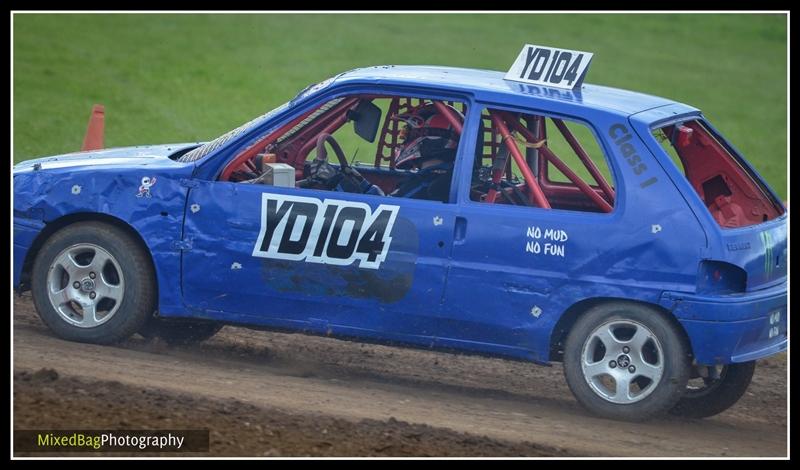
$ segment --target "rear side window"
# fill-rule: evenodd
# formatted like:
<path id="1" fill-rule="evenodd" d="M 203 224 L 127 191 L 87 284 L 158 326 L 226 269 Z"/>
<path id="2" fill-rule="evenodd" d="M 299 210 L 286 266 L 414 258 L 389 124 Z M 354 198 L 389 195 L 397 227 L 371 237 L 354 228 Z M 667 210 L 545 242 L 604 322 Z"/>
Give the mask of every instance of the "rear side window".
<path id="1" fill-rule="evenodd" d="M 720 226 L 726 228 L 744 227 L 761 223 L 771 220 L 783 214 L 783 208 L 773 197 L 762 182 L 747 168 L 722 138 L 716 135 L 701 120 L 689 120 L 659 128 L 653 131 L 656 138 L 682 172 Z"/>
<path id="2" fill-rule="evenodd" d="M 471 200 L 482 203 L 511 205 L 586 212 L 610 213 L 615 205 L 615 191 L 614 182 L 604 153 L 591 129 L 582 123 L 534 113 L 518 113 L 495 108 L 486 108 L 482 114 L 482 123 L 478 138 L 470 196 Z"/>

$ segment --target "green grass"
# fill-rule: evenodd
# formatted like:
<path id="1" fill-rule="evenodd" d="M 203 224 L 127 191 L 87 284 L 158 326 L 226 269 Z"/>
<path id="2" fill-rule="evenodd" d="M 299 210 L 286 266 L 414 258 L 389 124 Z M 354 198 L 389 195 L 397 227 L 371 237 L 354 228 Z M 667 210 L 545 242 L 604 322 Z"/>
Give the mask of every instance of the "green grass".
<path id="1" fill-rule="evenodd" d="M 13 79 L 14 161 L 79 149 L 92 103 L 106 105 L 106 146 L 208 140 L 288 100 L 304 86 L 352 68 L 380 64 L 429 64 L 507 70 L 525 42 L 591 51 L 596 53 L 586 81 L 658 95 L 697 106 L 742 151 L 783 198 L 787 195 L 787 34 L 786 15 L 352 15 L 70 15 L 18 14 L 13 17 Z"/>

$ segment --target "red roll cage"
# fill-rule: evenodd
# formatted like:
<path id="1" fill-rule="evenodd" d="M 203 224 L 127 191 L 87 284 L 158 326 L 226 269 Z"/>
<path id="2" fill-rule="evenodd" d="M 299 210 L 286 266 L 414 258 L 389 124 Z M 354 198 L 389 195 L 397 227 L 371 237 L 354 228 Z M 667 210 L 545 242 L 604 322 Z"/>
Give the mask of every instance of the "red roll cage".
<path id="1" fill-rule="evenodd" d="M 591 201 L 602 212 L 611 212 L 616 193 L 563 121 L 555 118 L 549 118 L 596 182 L 596 187 L 590 186 L 547 146 L 545 116 L 517 115 L 506 111 L 488 110 L 482 115 L 482 147 L 478 158 L 490 160 L 493 168 L 492 185 L 483 202 L 498 203 L 499 186 L 504 174 L 509 180 L 513 173 L 510 160 L 497 162 L 500 146 L 505 146 L 525 181 L 518 188 L 527 194 L 530 204 L 547 209 L 552 208 L 548 196 L 575 194 L 575 189 Z M 431 103 L 450 123 L 459 135 L 463 132 L 462 118 L 451 110 L 455 107 L 463 113 L 466 107 L 464 103 L 458 102 L 372 95 L 357 95 L 331 101 L 318 108 L 310 110 L 260 139 L 236 156 L 222 171 L 220 179 L 226 181 L 236 169 L 245 166 L 251 170 L 255 169 L 254 157 L 269 146 L 277 147 L 276 161 L 293 165 L 301 178 L 305 159 L 316 143 L 316 137 L 322 133 L 332 134 L 347 122 L 348 114 L 362 99 L 391 98 L 387 113 L 380 131 L 374 164 L 377 169 L 387 162 L 390 169 L 394 169 L 394 151 L 400 143 L 401 122 L 390 117 L 412 112 Z M 547 179 L 547 166 L 548 162 L 558 169 L 574 186 L 550 183 Z M 517 146 L 520 142 L 527 148 L 537 149 L 540 156 L 536 172 Z M 536 134 L 529 128 L 530 123 L 539 128 Z"/>

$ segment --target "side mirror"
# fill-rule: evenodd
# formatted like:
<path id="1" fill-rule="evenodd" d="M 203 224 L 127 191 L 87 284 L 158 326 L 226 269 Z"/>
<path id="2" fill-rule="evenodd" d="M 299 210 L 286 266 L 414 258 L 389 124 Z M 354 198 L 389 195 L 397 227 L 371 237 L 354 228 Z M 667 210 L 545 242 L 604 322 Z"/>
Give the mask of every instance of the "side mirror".
<path id="1" fill-rule="evenodd" d="M 368 142 L 374 142 L 376 137 L 382 113 L 380 108 L 370 101 L 365 100 L 361 100 L 357 106 L 349 114 L 349 118 L 353 120 L 355 133 Z"/>

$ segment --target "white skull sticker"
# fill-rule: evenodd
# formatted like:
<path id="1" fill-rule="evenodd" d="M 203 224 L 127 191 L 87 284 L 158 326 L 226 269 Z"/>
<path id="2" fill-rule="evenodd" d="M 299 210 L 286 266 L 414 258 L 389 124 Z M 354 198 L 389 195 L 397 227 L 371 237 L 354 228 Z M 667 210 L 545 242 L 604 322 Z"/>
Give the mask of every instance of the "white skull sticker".
<path id="1" fill-rule="evenodd" d="M 135 197 L 142 197 L 151 198 L 151 194 L 150 189 L 156 182 L 156 177 L 148 177 L 146 176 L 141 179 L 141 184 Z"/>

